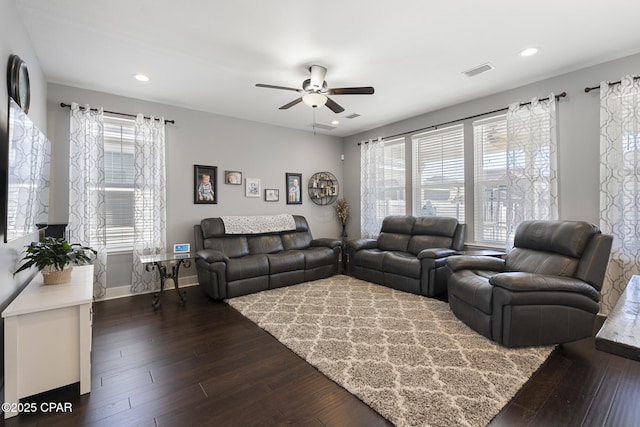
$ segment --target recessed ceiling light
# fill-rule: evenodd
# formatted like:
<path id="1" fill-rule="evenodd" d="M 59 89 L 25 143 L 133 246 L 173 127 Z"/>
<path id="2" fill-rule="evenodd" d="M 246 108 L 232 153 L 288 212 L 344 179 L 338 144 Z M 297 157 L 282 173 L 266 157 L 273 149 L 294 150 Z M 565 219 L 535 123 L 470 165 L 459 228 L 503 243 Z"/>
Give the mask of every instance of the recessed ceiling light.
<path id="1" fill-rule="evenodd" d="M 143 82 L 147 82 L 149 81 L 149 77 L 143 74 L 135 74 L 133 77 L 137 80 Z"/>
<path id="2" fill-rule="evenodd" d="M 334 120 L 330 122 L 332 123 L 330 124 L 337 125 L 340 123 L 338 120 Z"/>
<path id="3" fill-rule="evenodd" d="M 539 49 L 535 47 L 531 47 L 526 49 L 525 49 L 520 52 L 520 56 L 525 57 L 535 55 L 538 51 Z"/>

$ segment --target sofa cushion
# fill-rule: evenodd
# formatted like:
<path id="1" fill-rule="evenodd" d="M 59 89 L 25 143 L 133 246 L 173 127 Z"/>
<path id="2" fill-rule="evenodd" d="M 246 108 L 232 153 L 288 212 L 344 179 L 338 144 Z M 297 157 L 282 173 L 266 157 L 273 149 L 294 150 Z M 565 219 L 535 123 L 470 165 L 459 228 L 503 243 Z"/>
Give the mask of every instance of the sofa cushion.
<path id="1" fill-rule="evenodd" d="M 406 252 L 408 247 L 409 241 L 411 236 L 408 234 L 391 233 L 383 232 L 378 237 L 377 241 L 377 245 L 380 250 L 387 251 L 395 251 Z"/>
<path id="2" fill-rule="evenodd" d="M 428 235 L 449 237 L 450 238 L 454 236 L 459 221 L 455 218 L 449 217 L 438 217 L 432 216 L 430 217 L 417 217 L 415 220 L 412 232 L 413 235 Z"/>
<path id="3" fill-rule="evenodd" d="M 426 249 L 441 248 L 451 248 L 452 244 L 452 239 L 449 237 L 433 235 L 415 235 L 410 238 L 408 246 L 408 252 L 412 253 L 414 256 L 419 254 L 422 250 Z"/>
<path id="4" fill-rule="evenodd" d="M 425 249 L 438 248 L 451 248 L 453 244 L 453 238 L 456 232 L 458 225 L 458 219 L 450 217 L 417 217 L 415 220 L 410 241 L 407 248 L 408 252 L 416 255 Z"/>
<path id="5" fill-rule="evenodd" d="M 354 253 L 351 262 L 354 266 L 371 269 L 378 271 L 383 271 L 383 260 L 386 254 L 387 253 L 376 248 L 373 249 L 368 249 L 360 250 Z"/>
<path id="6" fill-rule="evenodd" d="M 304 270 L 305 266 L 305 258 L 302 252 L 297 250 L 293 250 L 291 251 L 284 251 L 277 253 L 267 255 L 269 263 L 269 270 L 270 274 L 299 270 Z"/>
<path id="7" fill-rule="evenodd" d="M 249 255 L 239 258 L 232 258 L 227 261 L 227 281 L 230 282 L 237 280 L 250 278 L 267 275 L 269 274 L 269 265 L 267 255 L 261 254 Z"/>
<path id="8" fill-rule="evenodd" d="M 286 250 L 305 249 L 309 247 L 312 240 L 311 233 L 307 232 L 301 232 L 298 231 L 294 232 L 290 232 L 282 233 L 281 236 L 283 247 Z"/>
<path id="9" fill-rule="evenodd" d="M 506 257 L 505 266 L 506 271 L 520 271 L 530 273 L 535 273 L 548 275 L 567 276 L 573 276 L 577 269 L 579 263 L 578 259 L 568 256 L 524 248 L 513 248 Z"/>
<path id="10" fill-rule="evenodd" d="M 402 276 L 416 279 L 420 279 L 421 275 L 421 263 L 415 255 L 405 252 L 388 252 L 382 262 L 382 270 L 386 273 L 396 274 Z"/>
<path id="11" fill-rule="evenodd" d="M 210 238 L 204 239 L 204 249 L 212 249 L 221 252 L 230 258 L 236 258 L 245 256 L 249 254 L 249 249 L 246 237 L 242 236 L 230 237 Z"/>
<path id="12" fill-rule="evenodd" d="M 329 265 L 333 265 L 335 262 L 335 254 L 333 250 L 329 248 L 323 247 L 311 247 L 303 251 L 304 256 L 305 260 L 305 269 L 310 269 Z"/>
<path id="13" fill-rule="evenodd" d="M 270 234 L 266 235 L 262 235 L 252 236 L 247 237 L 249 252 L 252 254 L 263 254 L 274 253 L 282 251 L 283 247 L 281 239 L 279 234 Z"/>
<path id="14" fill-rule="evenodd" d="M 220 218 L 208 218 L 201 221 L 200 225 L 202 232 L 203 238 L 206 239 L 213 237 L 220 237 L 225 235 L 225 231 L 224 224 Z"/>
<path id="15" fill-rule="evenodd" d="M 488 272 L 469 270 L 461 270 L 454 273 L 448 280 L 448 290 L 449 294 L 462 301 L 468 305 L 483 312 L 488 315 L 492 315 L 493 287 L 489 282 L 489 278 L 496 274 L 493 272 Z"/>
<path id="16" fill-rule="evenodd" d="M 411 216 L 404 216 L 397 215 L 393 216 L 388 216 L 384 218 L 381 228 L 381 233 L 393 233 L 406 234 L 408 235 L 412 233 L 413 228 L 415 220 L 415 217 Z"/>
<path id="17" fill-rule="evenodd" d="M 514 239 L 514 247 L 526 248 L 548 252 L 554 252 L 563 255 L 576 258 L 581 257 L 583 252 L 592 236 L 599 233 L 599 228 L 592 224 L 580 221 L 524 221 L 518 225 Z"/>

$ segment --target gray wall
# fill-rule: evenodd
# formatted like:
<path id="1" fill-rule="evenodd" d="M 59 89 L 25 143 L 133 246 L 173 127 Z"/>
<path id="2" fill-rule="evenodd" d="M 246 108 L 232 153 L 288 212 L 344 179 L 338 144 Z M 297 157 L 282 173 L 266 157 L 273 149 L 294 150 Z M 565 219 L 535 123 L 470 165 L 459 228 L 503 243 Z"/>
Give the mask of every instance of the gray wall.
<path id="1" fill-rule="evenodd" d="M 9 55 L 17 54 L 27 63 L 31 85 L 31 99 L 29 116 L 40 129 L 46 129 L 46 85 L 44 77 L 26 32 L 17 13 L 14 0 L 0 0 L 0 59 L 2 74 L 2 84 L 0 84 L 0 147 L 4 147 L 7 143 L 7 129 L 8 95 L 5 76 Z M 24 272 L 14 277 L 13 273 L 18 265 L 24 247 L 32 241 L 38 240 L 38 233 L 4 244 L 4 230 L 0 226 L 0 283 L 0 312 L 4 310 L 13 299 L 33 277 L 34 272 Z M 0 324 L 0 368 L 3 372 L 0 381 L 3 387 L 4 369 L 4 329 L 2 320 Z M 0 190 L 0 212 L 4 215 L 6 211 L 5 189 Z M 0 155 L 0 174 L 4 174 L 7 160 L 3 149 Z"/>
<path id="2" fill-rule="evenodd" d="M 52 203 L 50 217 L 51 222 L 66 222 L 68 217 L 68 165 L 69 109 L 60 107 L 61 102 L 102 106 L 106 110 L 160 116 L 176 121 L 166 126 L 168 223 L 167 238 L 168 244 L 188 242 L 193 243 L 193 226 L 203 218 L 224 215 L 254 215 L 284 213 L 298 214 L 306 217 L 314 237 L 339 237 L 340 227 L 334 209 L 330 206 L 317 206 L 307 198 L 306 183 L 313 173 L 321 171 L 333 172 L 342 186 L 342 142 L 340 138 L 289 129 L 171 106 L 49 83 L 47 109 L 49 127 L 47 133 L 52 142 Z M 218 166 L 218 205 L 197 205 L 193 203 L 193 168 L 195 164 Z M 280 202 L 265 202 L 262 194 L 260 198 L 245 198 L 244 186 L 223 184 L 223 170 L 237 170 L 243 172 L 243 178 L 260 178 L 262 189 L 275 188 L 280 190 Z M 108 256 L 107 287 L 130 285 L 131 254 Z M 303 173 L 303 205 L 286 205 L 285 172 Z M 181 275 L 194 275 L 195 271 L 192 266 L 191 271 L 185 270 Z"/>
<path id="3" fill-rule="evenodd" d="M 360 148 L 356 143 L 372 138 L 389 136 L 507 107 L 510 103 L 527 101 L 534 97 L 545 97 L 552 91 L 556 94 L 566 91 L 568 95 L 557 103 L 558 123 L 559 216 L 563 220 L 584 220 L 599 224 L 599 90 L 584 93 L 584 87 L 598 85 L 602 80 L 615 81 L 628 74 L 640 75 L 640 54 L 624 58 L 544 80 L 490 96 L 429 113 L 352 136 L 344 139 L 345 160 L 344 165 L 345 196 L 351 203 L 353 215 L 347 231 L 350 237 L 360 237 Z M 465 173 L 469 180 L 473 175 L 473 154 L 471 126 L 465 126 Z M 469 227 L 467 237 L 473 236 L 471 208 L 473 204 L 473 194 L 468 190 L 465 201 L 467 222 Z M 410 136 L 406 136 L 407 165 L 412 165 Z M 409 188 L 407 198 L 410 203 L 411 197 Z M 410 182 L 409 172 L 406 181 Z M 482 79 L 481 75 L 474 78 Z"/>
<path id="4" fill-rule="evenodd" d="M 29 116 L 36 125 L 44 131 L 47 123 L 46 108 L 46 101 L 47 89 L 44 77 L 34 52 L 30 44 L 26 31 L 21 22 L 15 9 L 15 1 L 9 0 L 0 0 L 0 55 L 2 75 L 2 84 L 0 84 L 0 139 L 4 145 L 7 139 L 8 94 L 5 79 L 9 55 L 17 54 L 27 63 L 31 85 L 31 98 Z M 19 263 L 20 255 L 26 245 L 33 241 L 39 240 L 36 234 L 4 244 L 4 234 L 0 238 L 0 311 L 6 307 L 13 297 L 31 278 L 33 272 L 25 272 L 13 278 L 13 272 Z M 3 215 L 6 211 L 5 190 L 3 187 L 1 204 Z M 6 164 L 5 152 L 1 153 L 0 164 Z M 4 233 L 4 229 L 0 233 Z"/>

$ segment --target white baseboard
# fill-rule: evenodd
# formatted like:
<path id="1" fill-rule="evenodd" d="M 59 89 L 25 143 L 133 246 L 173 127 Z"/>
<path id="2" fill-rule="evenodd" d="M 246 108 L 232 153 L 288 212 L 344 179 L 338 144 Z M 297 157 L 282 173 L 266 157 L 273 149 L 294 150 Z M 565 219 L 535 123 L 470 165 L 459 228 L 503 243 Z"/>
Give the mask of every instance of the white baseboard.
<path id="1" fill-rule="evenodd" d="M 104 297 L 94 299 L 97 301 L 101 301 L 132 296 L 153 293 L 158 291 L 157 289 L 153 290 L 147 290 L 135 293 L 131 292 L 131 285 L 122 285 L 124 286 L 107 287 Z M 194 286 L 199 284 L 196 275 L 190 276 L 180 277 L 180 288 Z M 165 290 L 173 289 L 176 287 L 171 279 L 165 283 Z"/>

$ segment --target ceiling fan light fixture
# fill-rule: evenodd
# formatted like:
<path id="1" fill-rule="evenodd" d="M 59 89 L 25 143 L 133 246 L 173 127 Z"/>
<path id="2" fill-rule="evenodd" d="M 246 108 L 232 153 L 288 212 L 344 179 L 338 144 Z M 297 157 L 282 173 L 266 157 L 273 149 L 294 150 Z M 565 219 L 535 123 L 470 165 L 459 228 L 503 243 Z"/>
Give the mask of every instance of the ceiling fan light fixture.
<path id="1" fill-rule="evenodd" d="M 327 101 L 327 97 L 325 95 L 318 93 L 309 93 L 302 96 L 303 102 L 308 106 L 314 108 L 320 107 L 325 105 Z"/>

